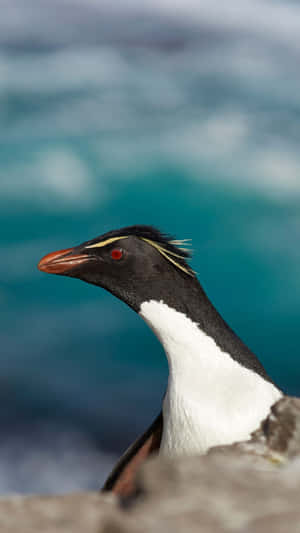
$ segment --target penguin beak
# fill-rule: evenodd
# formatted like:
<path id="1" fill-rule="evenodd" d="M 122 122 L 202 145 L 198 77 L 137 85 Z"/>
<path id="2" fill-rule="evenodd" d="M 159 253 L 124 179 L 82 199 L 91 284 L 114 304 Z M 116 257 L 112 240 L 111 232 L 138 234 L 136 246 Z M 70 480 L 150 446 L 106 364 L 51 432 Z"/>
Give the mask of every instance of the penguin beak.
<path id="1" fill-rule="evenodd" d="M 75 252 L 75 248 L 70 248 L 63 250 L 57 251 L 46 255 L 42 258 L 38 264 L 38 269 L 43 272 L 55 274 L 65 274 L 72 269 L 88 262 L 91 260 L 91 255 L 85 254 L 79 254 Z"/>

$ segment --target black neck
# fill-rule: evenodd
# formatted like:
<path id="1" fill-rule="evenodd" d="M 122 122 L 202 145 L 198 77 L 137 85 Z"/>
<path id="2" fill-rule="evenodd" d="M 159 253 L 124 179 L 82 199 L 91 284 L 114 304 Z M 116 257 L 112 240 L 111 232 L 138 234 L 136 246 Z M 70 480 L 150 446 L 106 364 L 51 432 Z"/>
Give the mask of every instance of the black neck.
<path id="1" fill-rule="evenodd" d="M 235 360 L 244 366 L 256 372 L 268 381 L 272 381 L 257 358 L 235 333 L 224 320 L 212 304 L 196 278 L 181 274 L 176 276 L 176 279 L 168 279 L 164 278 L 160 280 L 155 279 L 149 280 L 149 284 L 141 283 L 134 293 L 139 295 L 138 300 L 131 302 L 126 298 L 128 304 L 138 312 L 140 308 L 141 303 L 152 300 L 161 301 L 178 311 L 183 313 L 189 317 L 193 322 L 197 323 L 198 327 L 209 336 L 213 338 L 222 351 L 226 352 Z"/>

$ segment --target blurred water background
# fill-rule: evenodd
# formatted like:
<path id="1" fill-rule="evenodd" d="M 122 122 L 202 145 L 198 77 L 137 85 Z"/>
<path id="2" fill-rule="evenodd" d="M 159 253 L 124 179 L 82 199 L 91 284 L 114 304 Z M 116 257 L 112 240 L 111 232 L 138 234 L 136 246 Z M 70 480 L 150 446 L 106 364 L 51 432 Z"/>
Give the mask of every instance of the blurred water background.
<path id="1" fill-rule="evenodd" d="M 99 487 L 116 457 L 147 426 L 158 411 L 166 383 L 167 365 L 160 345 L 142 321 L 122 303 L 97 288 L 74 280 L 41 274 L 35 267 L 40 257 L 50 251 L 74 245 L 109 230 L 136 223 L 152 224 L 180 238 L 192 238 L 195 254 L 192 262 L 204 287 L 222 315 L 258 355 L 275 381 L 288 393 L 300 395 L 299 327 L 300 311 L 300 213 L 299 209 L 300 191 L 300 5 L 293 1 L 230 0 L 223 4 L 214 0 L 157 1 L 29 0 L 0 0 L 0 331 L 0 492 L 53 492 Z"/>

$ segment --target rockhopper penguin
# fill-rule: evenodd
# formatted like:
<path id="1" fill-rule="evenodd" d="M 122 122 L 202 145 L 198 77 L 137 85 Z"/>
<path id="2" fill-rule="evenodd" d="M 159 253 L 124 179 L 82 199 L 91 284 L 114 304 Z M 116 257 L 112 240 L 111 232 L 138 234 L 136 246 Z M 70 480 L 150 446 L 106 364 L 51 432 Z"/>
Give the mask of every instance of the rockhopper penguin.
<path id="1" fill-rule="evenodd" d="M 225 322 L 209 300 L 187 261 L 189 254 L 182 246 L 183 241 L 176 241 L 150 226 L 137 225 L 109 232 L 75 247 L 48 254 L 39 263 L 38 268 L 45 272 L 78 278 L 107 290 L 125 302 L 145 320 L 163 345 L 168 360 L 169 370 L 168 384 L 162 407 L 162 411 L 147 431 L 122 456 L 103 488 L 124 495 L 132 490 L 135 473 L 140 464 L 150 453 L 157 452 L 170 456 L 181 454 L 203 454 L 213 446 L 229 444 L 247 439 L 269 413 L 271 407 L 283 394 L 272 382 L 256 357 Z"/>

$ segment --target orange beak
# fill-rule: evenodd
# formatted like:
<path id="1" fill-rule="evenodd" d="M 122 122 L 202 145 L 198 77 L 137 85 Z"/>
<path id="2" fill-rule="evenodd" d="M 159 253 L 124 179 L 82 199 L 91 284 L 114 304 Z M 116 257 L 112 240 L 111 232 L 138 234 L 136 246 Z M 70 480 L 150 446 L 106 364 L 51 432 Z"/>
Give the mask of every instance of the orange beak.
<path id="1" fill-rule="evenodd" d="M 42 271 L 47 273 L 58 274 L 63 274 L 75 267 L 76 267 L 90 261 L 91 257 L 86 254 L 82 254 L 72 255 L 74 248 L 62 250 L 45 255 L 38 264 L 38 269 Z"/>

